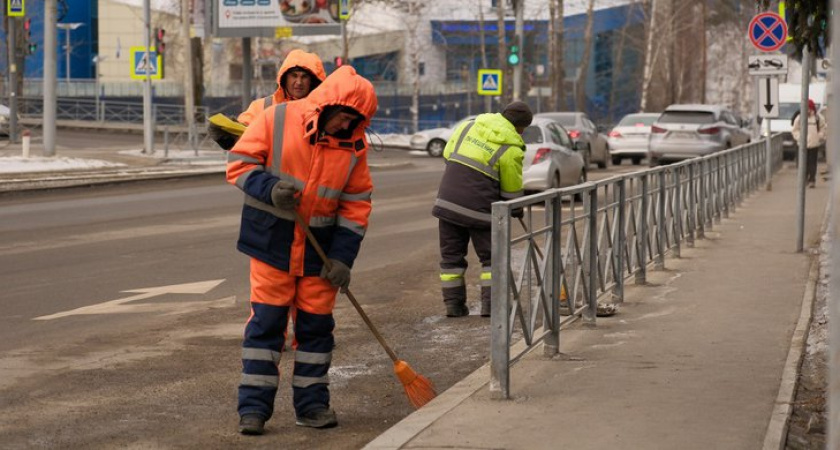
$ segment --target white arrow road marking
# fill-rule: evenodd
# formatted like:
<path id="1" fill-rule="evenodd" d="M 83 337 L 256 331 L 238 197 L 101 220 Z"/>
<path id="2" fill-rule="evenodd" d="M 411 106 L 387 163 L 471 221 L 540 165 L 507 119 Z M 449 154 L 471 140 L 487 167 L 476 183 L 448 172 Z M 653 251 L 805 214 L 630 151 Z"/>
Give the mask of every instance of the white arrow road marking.
<path id="1" fill-rule="evenodd" d="M 168 294 L 205 294 L 226 280 L 222 279 L 192 283 L 128 290 L 124 292 L 139 294 L 94 305 L 86 306 L 63 312 L 37 317 L 32 320 L 50 320 L 75 315 L 84 315 L 118 313 L 143 312 L 160 311 L 162 306 L 167 306 L 167 304 L 152 304 L 124 305 L 127 303 Z M 204 303 L 206 302 L 187 302 L 191 304 Z M 175 304 L 180 306 L 186 303 L 180 302 Z M 171 309 L 171 303 L 168 307 L 163 309 Z"/>

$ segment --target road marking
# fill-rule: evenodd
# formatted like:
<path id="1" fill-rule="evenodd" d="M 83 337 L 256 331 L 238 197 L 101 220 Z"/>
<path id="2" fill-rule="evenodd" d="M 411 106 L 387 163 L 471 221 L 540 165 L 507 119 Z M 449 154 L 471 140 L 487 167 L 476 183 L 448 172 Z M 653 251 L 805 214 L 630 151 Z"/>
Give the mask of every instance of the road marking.
<path id="1" fill-rule="evenodd" d="M 222 279 L 175 285 L 146 288 L 123 291 L 129 293 L 138 293 L 138 295 L 131 296 L 102 303 L 78 308 L 71 310 L 34 318 L 33 320 L 51 320 L 74 315 L 108 314 L 142 312 L 154 312 L 172 310 L 181 310 L 187 307 L 196 306 L 207 302 L 199 301 L 168 303 L 126 305 L 127 303 L 169 294 L 205 294 L 226 280 Z"/>

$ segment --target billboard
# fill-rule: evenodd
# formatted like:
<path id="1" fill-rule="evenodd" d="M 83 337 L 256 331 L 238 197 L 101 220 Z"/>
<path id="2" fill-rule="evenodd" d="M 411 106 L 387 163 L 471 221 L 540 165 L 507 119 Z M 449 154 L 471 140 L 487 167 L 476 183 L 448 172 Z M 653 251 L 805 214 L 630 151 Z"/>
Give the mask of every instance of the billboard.
<path id="1" fill-rule="evenodd" d="M 347 0 L 210 0 L 212 10 L 214 35 L 218 37 L 274 37 L 340 34 L 340 17 L 348 2 Z"/>

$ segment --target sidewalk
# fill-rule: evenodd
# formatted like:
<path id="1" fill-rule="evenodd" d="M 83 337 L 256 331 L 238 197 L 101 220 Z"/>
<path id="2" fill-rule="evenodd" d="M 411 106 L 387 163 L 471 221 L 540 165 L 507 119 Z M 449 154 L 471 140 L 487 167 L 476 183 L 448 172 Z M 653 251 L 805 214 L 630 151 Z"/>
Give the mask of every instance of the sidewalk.
<path id="1" fill-rule="evenodd" d="M 367 445 L 365 449 L 598 449 L 780 449 L 793 389 L 814 293 L 811 252 L 795 253 L 796 171 L 786 167 L 774 177 L 773 192 L 757 191 L 692 248 L 683 247 L 681 259 L 666 258 L 666 271 L 648 271 L 648 286 L 627 285 L 627 300 L 617 316 L 598 319 L 595 330 L 576 326 L 561 332 L 561 356 L 553 359 L 543 358 L 541 346 L 511 369 L 511 401 L 491 400 L 488 390 L 489 368 L 484 366 Z M 818 248 L 829 188 L 823 182 L 815 189 L 807 189 L 806 248 Z"/>

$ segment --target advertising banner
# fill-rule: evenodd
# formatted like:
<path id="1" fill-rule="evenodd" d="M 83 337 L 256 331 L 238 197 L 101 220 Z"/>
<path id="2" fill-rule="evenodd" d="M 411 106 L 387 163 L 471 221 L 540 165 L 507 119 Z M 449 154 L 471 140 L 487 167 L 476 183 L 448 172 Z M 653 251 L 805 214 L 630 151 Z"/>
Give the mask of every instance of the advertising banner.
<path id="1" fill-rule="evenodd" d="M 333 34 L 340 34 L 340 19 L 342 3 L 346 4 L 348 0 L 212 0 L 215 36 L 220 37 L 275 37 Z"/>

